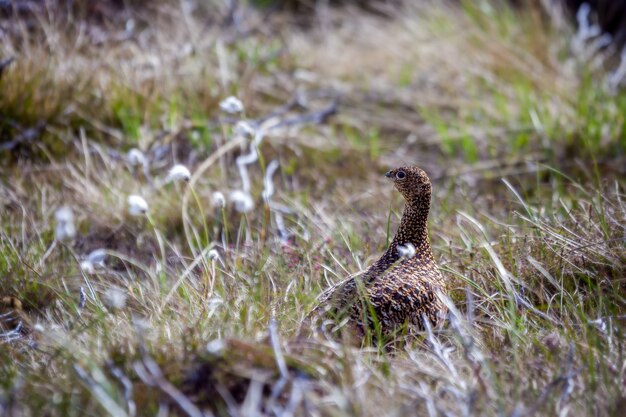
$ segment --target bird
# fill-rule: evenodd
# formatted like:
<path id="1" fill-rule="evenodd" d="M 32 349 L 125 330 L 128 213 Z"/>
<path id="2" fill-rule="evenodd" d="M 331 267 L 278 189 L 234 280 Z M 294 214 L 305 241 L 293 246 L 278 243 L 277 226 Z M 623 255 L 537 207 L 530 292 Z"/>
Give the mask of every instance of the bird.
<path id="1" fill-rule="evenodd" d="M 359 338 L 363 338 L 368 330 L 378 330 L 380 336 L 394 336 L 400 329 L 423 330 L 428 326 L 439 326 L 444 322 L 447 309 L 439 294 L 446 294 L 446 283 L 434 258 L 430 243 L 427 225 L 431 202 L 432 186 L 428 175 L 417 166 L 404 166 L 388 171 L 385 176 L 393 181 L 395 188 L 405 199 L 404 211 L 398 228 L 393 239 L 382 256 L 361 273 L 353 275 L 329 288 L 318 297 L 317 304 L 308 316 L 314 319 L 330 318 L 335 322 L 347 322 Z"/>

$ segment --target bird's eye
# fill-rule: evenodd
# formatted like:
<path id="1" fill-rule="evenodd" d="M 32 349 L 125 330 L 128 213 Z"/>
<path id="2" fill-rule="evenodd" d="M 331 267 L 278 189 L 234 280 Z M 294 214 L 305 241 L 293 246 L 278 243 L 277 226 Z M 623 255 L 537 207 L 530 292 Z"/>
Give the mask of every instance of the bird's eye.
<path id="1" fill-rule="evenodd" d="M 396 178 L 399 179 L 404 179 L 406 177 L 406 173 L 403 171 L 398 171 L 396 174 Z"/>

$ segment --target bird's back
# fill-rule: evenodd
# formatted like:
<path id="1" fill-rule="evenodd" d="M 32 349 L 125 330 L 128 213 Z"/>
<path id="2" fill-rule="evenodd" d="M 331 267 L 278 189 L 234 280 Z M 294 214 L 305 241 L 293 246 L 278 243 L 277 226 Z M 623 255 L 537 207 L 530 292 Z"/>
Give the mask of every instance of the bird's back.
<path id="1" fill-rule="evenodd" d="M 431 256 L 420 257 L 418 253 L 414 258 L 400 260 L 373 281 L 366 289 L 366 300 L 371 306 L 384 333 L 388 333 L 406 324 L 413 328 L 424 329 L 423 319 L 428 319 L 431 325 L 436 326 L 442 322 L 447 311 L 445 306 L 437 294 L 445 292 L 445 283 L 437 265 Z M 352 317 L 362 324 L 367 313 L 357 306 Z"/>
<path id="2" fill-rule="evenodd" d="M 331 313 L 336 318 L 348 315 L 360 335 L 365 333 L 365 322 L 370 329 L 374 329 L 374 319 L 373 312 L 383 334 L 388 334 L 405 325 L 418 330 L 424 328 L 423 320 L 427 318 L 433 327 L 442 322 L 447 312 L 446 308 L 436 293 L 445 292 L 445 283 L 437 265 L 430 254 L 417 254 L 412 259 L 401 258 L 387 266 L 376 263 L 362 273 L 350 277 L 326 290 L 318 299 L 318 305 L 314 311 L 316 315 Z"/>

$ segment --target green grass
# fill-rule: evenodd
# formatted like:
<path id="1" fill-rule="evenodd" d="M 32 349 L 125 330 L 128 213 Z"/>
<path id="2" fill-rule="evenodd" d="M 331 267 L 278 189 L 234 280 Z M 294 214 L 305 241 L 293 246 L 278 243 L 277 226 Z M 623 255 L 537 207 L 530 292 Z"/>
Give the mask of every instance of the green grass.
<path id="1" fill-rule="evenodd" d="M 492 8 L 419 2 L 386 19 L 351 9 L 330 9 L 327 20 L 303 29 L 289 22 L 289 15 L 266 15 L 247 6 L 239 27 L 215 24 L 227 11 L 211 3 L 186 14 L 177 2 L 162 1 L 148 9 L 127 10 L 137 23 L 130 33 L 115 19 L 100 23 L 88 8 L 70 17 L 57 13 L 29 16 L 3 21 L 8 33 L 0 57 L 17 56 L 0 78 L 0 145 L 36 126 L 44 126 L 35 137 L 0 155 L 0 411 L 18 416 L 151 415 L 254 415 L 519 415 L 618 416 L 625 398 L 623 360 L 625 326 L 626 218 L 624 171 L 626 95 L 605 90 L 606 70 L 578 61 L 569 52 L 570 28 L 555 29 L 532 7 L 515 10 L 497 3 Z M 307 334 L 302 323 L 322 289 L 366 267 L 383 251 L 398 222 L 403 201 L 383 176 L 389 168 L 415 163 L 430 173 L 434 189 L 430 228 L 435 255 L 448 282 L 450 317 L 444 329 L 427 330 L 416 341 L 398 337 L 385 345 L 368 342 L 381 337 L 374 328 L 363 345 Z M 254 209 L 240 214 L 228 196 L 244 187 L 236 159 L 250 151 L 250 139 L 234 136 L 236 121 L 260 121 L 265 129 L 283 121 L 291 124 L 267 131 L 257 150 L 260 158 L 247 166 Z M 71 241 L 55 242 L 55 211 L 64 204 L 72 208 L 77 232 Z M 163 183 L 174 163 L 185 163 L 193 174 L 190 182 Z M 148 216 L 129 216 L 127 196 L 141 194 L 149 204 Z M 245 105 L 244 116 L 219 111 L 220 100 L 235 94 Z M 266 171 L 274 159 L 279 163 L 270 204 L 263 197 Z M 127 164 L 126 151 L 138 147 L 150 162 L 148 170 Z M 96 249 L 106 249 L 105 264 L 90 271 L 80 265 Z M 311 123 L 309 117 L 339 100 L 338 112 L 322 123 Z M 213 193 L 223 193 L 228 201 L 223 210 L 215 204 Z M 84 28 L 106 35 L 103 42 Z"/>

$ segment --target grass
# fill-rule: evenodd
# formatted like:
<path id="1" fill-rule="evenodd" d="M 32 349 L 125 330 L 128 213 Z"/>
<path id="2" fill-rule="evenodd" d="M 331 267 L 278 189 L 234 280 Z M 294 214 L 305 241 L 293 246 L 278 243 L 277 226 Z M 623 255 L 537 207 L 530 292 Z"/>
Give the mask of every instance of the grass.
<path id="1" fill-rule="evenodd" d="M 69 15 L 57 10 L 4 20 L 0 58 L 16 57 L 0 76 L 0 146 L 4 169 L 0 171 L 0 411 L 14 416 L 133 415 L 503 415 L 618 416 L 624 404 L 625 236 L 624 168 L 626 96 L 605 86 L 607 69 L 570 53 L 571 27 L 556 28 L 534 7 L 515 9 L 495 1 L 490 7 L 420 2 L 384 17 L 349 8 L 329 9 L 305 28 L 289 23 L 289 16 L 241 6 L 233 23 L 226 24 L 228 9 L 212 4 L 189 10 L 175 2 L 162 1 L 146 8 L 106 10 L 116 18 L 99 19 L 87 7 Z M 393 340 L 386 346 L 302 336 L 298 330 L 322 289 L 367 266 L 383 250 L 399 219 L 402 200 L 382 175 L 388 168 L 415 163 L 430 173 L 434 190 L 430 229 L 434 253 L 448 281 L 450 318 L 444 329 L 427 329 L 419 340 Z M 73 209 L 76 237 L 62 242 L 55 240 L 55 212 L 65 204 Z M 148 215 L 129 216 L 126 198 L 131 194 L 143 195 L 149 206 Z M 189 182 L 163 182 L 173 164 L 184 163 L 193 174 Z M 233 94 L 246 106 L 243 115 L 220 112 L 219 103 Z M 251 194 L 254 208 L 236 211 L 230 193 L 237 190 Z M 234 128 L 244 118 L 264 134 L 254 143 Z M 131 148 L 143 151 L 148 167 L 130 165 L 125 157 Z M 104 249 L 104 261 L 86 269 L 84 261 L 97 249 Z M 224 194 L 228 203 L 221 209 L 213 193 Z M 243 181 L 242 169 L 249 174 L 249 190 Z M 270 177 L 273 160 L 281 165 Z"/>

